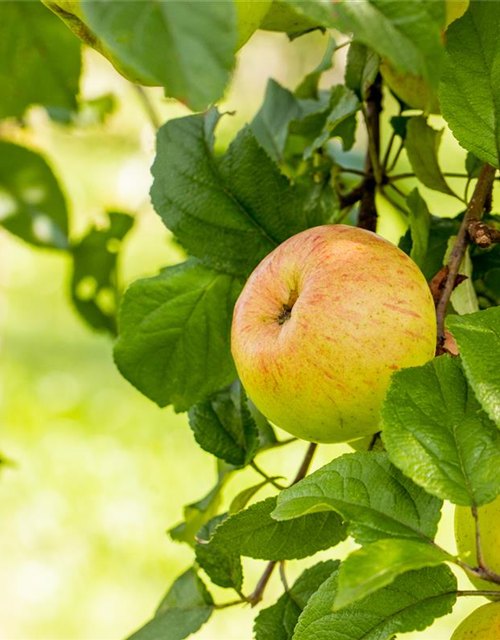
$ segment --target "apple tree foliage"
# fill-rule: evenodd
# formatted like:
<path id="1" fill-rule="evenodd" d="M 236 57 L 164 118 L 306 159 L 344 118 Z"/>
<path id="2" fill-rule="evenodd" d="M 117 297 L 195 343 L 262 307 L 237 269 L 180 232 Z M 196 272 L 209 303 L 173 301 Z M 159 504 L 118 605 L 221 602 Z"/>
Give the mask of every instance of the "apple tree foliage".
<path id="1" fill-rule="evenodd" d="M 84 112 L 102 120 L 114 105 L 110 95 L 86 103 L 80 96 L 81 44 L 68 28 L 42 2 L 0 2 L 0 224 L 6 231 L 37 247 L 68 253 L 73 265 L 69 292 L 78 313 L 93 328 L 116 336 L 114 359 L 122 375 L 153 402 L 187 413 L 196 444 L 216 458 L 217 483 L 184 511 L 184 520 L 168 532 L 175 541 L 192 546 L 193 565 L 172 582 L 152 619 L 130 637 L 136 640 L 181 640 L 196 632 L 220 607 L 261 604 L 269 576 L 279 564 L 284 590 L 276 602 L 264 601 L 254 621 L 255 640 L 384 640 L 409 631 L 421 631 L 452 610 L 458 596 L 456 570 L 476 574 L 485 568 L 469 566 L 434 542 L 444 501 L 477 509 L 500 496 L 500 219 L 492 193 L 500 158 L 500 6 L 497 2 L 445 0 L 273 0 L 273 8 L 292 41 L 312 30 L 324 33 L 325 55 L 294 89 L 269 80 L 261 108 L 225 149 L 218 143 L 217 128 L 222 115 L 218 108 L 236 65 L 239 22 L 254 2 L 173 0 L 91 1 L 80 3 L 79 25 L 85 24 L 93 44 L 127 76 L 163 88 L 166 96 L 182 101 L 193 114 L 166 122 L 158 131 L 151 198 L 155 211 L 186 252 L 186 261 L 131 284 L 123 295 L 119 273 L 121 243 L 134 225 L 131 214 L 108 212 L 108 225 L 76 238 L 71 234 L 66 195 L 42 154 L 11 139 L 12 128 L 25 126 L 26 111 L 35 104 L 65 126 L 79 127 Z M 293 483 L 263 472 L 257 460 L 261 453 L 289 445 L 250 401 L 238 380 L 229 349 L 232 309 L 247 277 L 262 259 L 287 238 L 309 227 L 341 221 L 376 231 L 383 207 L 390 207 L 407 229 L 398 243 L 421 267 L 436 300 L 439 337 L 434 361 L 395 374 L 382 410 L 381 434 L 307 476 L 314 446 L 310 447 Z M 439 155 L 446 127 L 463 149 L 463 171 L 451 173 Z M 261 476 L 224 507 L 223 491 L 239 471 L 249 467 Z M 285 563 L 308 558 L 326 550 L 331 559 L 310 562 L 293 585 L 285 580 Z M 242 557 L 265 561 L 262 578 L 256 587 L 244 579 Z M 340 563 L 334 547 L 350 536 L 360 547 Z M 442 195 L 456 202 L 458 216 L 439 216 Z M 324 74 L 345 64 L 343 79 L 332 84 Z M 228 598 L 212 595 L 211 583 L 228 591 Z"/>

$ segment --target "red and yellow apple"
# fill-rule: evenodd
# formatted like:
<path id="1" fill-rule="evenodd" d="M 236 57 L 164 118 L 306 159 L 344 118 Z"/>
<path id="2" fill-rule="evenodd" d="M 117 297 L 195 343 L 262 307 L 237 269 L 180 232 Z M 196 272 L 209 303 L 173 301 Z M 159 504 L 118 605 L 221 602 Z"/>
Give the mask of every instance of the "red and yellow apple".
<path id="1" fill-rule="evenodd" d="M 451 640 L 500 640 L 500 602 L 486 604 L 473 611 L 467 618 L 465 618 L 453 634 Z"/>
<path id="2" fill-rule="evenodd" d="M 484 560 L 491 570 L 500 574 L 500 495 L 493 502 L 478 508 L 478 514 L 481 539 L 481 544 Z M 459 558 L 464 562 L 472 566 L 477 566 L 476 539 L 476 525 L 470 507 L 458 506 L 455 509 L 455 534 Z M 468 576 L 476 588 L 483 590 L 500 590 L 500 585 L 473 577 Z"/>
<path id="3" fill-rule="evenodd" d="M 250 276 L 236 304 L 232 327 L 232 352 L 239 376 L 250 398 L 265 416 L 279 427 L 300 438 L 315 442 L 346 442 L 380 431 L 380 408 L 393 372 L 405 367 L 422 365 L 435 355 L 436 321 L 433 301 L 426 281 L 416 264 L 398 248 L 374 233 L 344 225 L 326 225 L 307 230 L 288 239 L 265 258 Z"/>

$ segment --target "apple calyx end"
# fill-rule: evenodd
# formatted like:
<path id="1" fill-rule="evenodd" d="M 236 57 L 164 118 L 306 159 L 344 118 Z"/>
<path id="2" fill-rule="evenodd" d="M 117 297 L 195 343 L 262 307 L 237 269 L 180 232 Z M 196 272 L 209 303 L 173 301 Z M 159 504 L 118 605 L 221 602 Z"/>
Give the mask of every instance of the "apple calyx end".
<path id="1" fill-rule="evenodd" d="M 291 318 L 292 312 L 293 307 L 298 298 L 298 293 L 295 289 L 290 291 L 290 294 L 287 302 L 282 304 L 282 308 L 280 312 L 277 317 L 277 322 L 280 326 L 282 325 Z"/>

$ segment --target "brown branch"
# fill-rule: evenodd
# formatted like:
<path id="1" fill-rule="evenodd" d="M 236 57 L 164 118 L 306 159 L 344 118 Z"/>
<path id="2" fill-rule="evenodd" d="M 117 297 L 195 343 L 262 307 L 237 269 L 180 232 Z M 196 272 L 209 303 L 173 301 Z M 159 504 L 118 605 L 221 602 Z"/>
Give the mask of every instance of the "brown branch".
<path id="1" fill-rule="evenodd" d="M 496 172 L 495 168 L 486 163 L 482 168 L 472 197 L 465 214 L 448 261 L 448 273 L 436 306 L 437 326 L 437 352 L 443 348 L 445 339 L 445 332 L 444 327 L 445 317 L 451 295 L 454 288 L 460 265 L 464 257 L 468 243 L 467 231 L 470 222 L 481 218 L 489 200 Z"/>
<path id="2" fill-rule="evenodd" d="M 379 174 L 380 172 L 380 114 L 382 110 L 382 83 L 380 74 L 378 74 L 374 82 L 367 91 L 365 117 L 369 141 L 364 170 L 367 175 L 363 182 L 363 189 L 360 204 L 358 223 L 358 227 L 374 231 L 376 230 L 377 220 L 378 216 L 375 199 L 377 183 L 380 178 Z"/>
<path id="3" fill-rule="evenodd" d="M 490 248 L 492 244 L 500 243 L 500 230 L 490 226 L 486 223 L 476 219 L 472 219 L 469 223 L 467 230 L 469 241 L 475 243 L 481 248 Z"/>
<path id="4" fill-rule="evenodd" d="M 246 602 L 250 603 L 252 607 L 259 603 L 262 599 L 266 588 L 276 565 L 278 561 L 270 561 L 266 567 L 253 592 L 246 598 Z M 313 457 L 318 445 L 315 443 L 310 443 L 300 467 L 295 477 L 290 486 L 292 486 L 301 480 L 306 476 L 312 461 Z"/>

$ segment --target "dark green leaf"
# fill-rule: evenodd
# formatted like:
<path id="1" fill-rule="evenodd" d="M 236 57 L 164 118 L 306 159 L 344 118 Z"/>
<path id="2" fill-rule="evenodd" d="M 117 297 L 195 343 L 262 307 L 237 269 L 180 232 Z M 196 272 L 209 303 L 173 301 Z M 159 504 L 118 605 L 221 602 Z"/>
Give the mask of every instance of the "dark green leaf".
<path id="1" fill-rule="evenodd" d="M 409 572 L 400 576 L 390 585 L 339 611 L 334 611 L 333 607 L 338 587 L 338 571 L 325 581 L 319 589 L 310 599 L 300 618 L 292 640 L 331 640 L 343 638 L 350 640 L 388 640 L 392 635 L 413 631 L 421 631 L 428 627 L 435 619 L 450 613 L 455 602 L 457 585 L 455 578 L 446 565 Z"/>
<path id="2" fill-rule="evenodd" d="M 68 215 L 64 196 L 52 171 L 42 156 L 23 147 L 0 140 L 0 224 L 9 231 L 29 243 L 37 246 L 64 249 L 68 249 Z M 0 3 L 0 11 L 4 3 Z"/>
<path id="3" fill-rule="evenodd" d="M 116 333 L 116 323 L 117 305 L 120 293 L 117 271 L 117 264 L 123 239 L 133 226 L 133 218 L 127 214 L 119 213 L 109 213 L 109 227 L 105 229 L 93 228 L 76 244 L 71 249 L 73 257 L 73 271 L 71 283 L 72 298 L 76 308 L 84 320 L 95 329 Z"/>
<path id="4" fill-rule="evenodd" d="M 119 317 L 119 338 L 115 347 L 115 360 L 123 376 L 147 396 L 161 406 L 173 404 L 177 411 L 187 410 L 192 404 L 205 399 L 213 392 L 234 380 L 236 375 L 230 352 L 230 327 L 234 305 L 241 289 L 241 283 L 230 276 L 215 272 L 192 260 L 167 269 L 157 277 L 136 281 L 125 293 Z"/>
<path id="5" fill-rule="evenodd" d="M 300 105 L 296 97 L 288 90 L 284 88 L 271 78 L 267 85 L 265 97 L 262 106 L 251 123 L 251 130 L 260 144 L 276 162 L 283 162 L 283 154 L 287 140 L 289 123 L 293 120 L 299 118 L 302 112 Z"/>
<path id="6" fill-rule="evenodd" d="M 154 618 L 143 627 L 130 636 L 128 640 L 182 640 L 198 630 L 209 618 L 213 610 L 213 601 L 204 584 L 198 576 L 192 567 L 179 577 L 173 584 L 158 608 Z"/>
<path id="7" fill-rule="evenodd" d="M 237 554 L 258 559 L 269 560 L 299 559 L 312 555 L 321 550 L 333 547 L 345 538 L 345 527 L 337 514 L 331 513 L 314 514 L 296 518 L 288 522 L 279 522 L 270 517 L 276 506 L 276 497 L 271 497 L 233 515 L 218 527 L 212 543 L 228 549 Z"/>
<path id="8" fill-rule="evenodd" d="M 431 217 L 425 201 L 420 195 L 416 187 L 408 196 L 406 200 L 410 214 L 409 217 L 409 222 L 412 244 L 410 255 L 417 265 L 421 267 L 425 264 L 427 253 L 431 221 Z"/>
<path id="9" fill-rule="evenodd" d="M 215 157 L 213 151 L 214 129 L 219 116 L 214 110 L 205 115 L 196 115 L 170 121 L 159 131 L 157 156 L 153 166 L 154 182 L 151 193 L 154 206 L 164 221 L 187 250 L 213 268 L 237 275 L 247 276 L 270 251 L 290 236 L 308 227 L 321 224 L 323 212 L 306 210 L 296 191 L 259 144 L 248 126 L 242 130 L 221 159 Z"/>
<path id="10" fill-rule="evenodd" d="M 411 118 L 407 116 L 392 116 L 390 119 L 390 123 L 395 133 L 403 140 L 406 138 L 407 132 L 407 125 Z"/>
<path id="11" fill-rule="evenodd" d="M 196 560 L 200 566 L 205 572 L 213 583 L 224 588 L 232 588 L 239 592 L 241 591 L 243 579 L 243 573 L 240 557 L 226 549 L 214 545 L 209 542 L 217 527 L 227 518 L 227 514 L 222 514 L 217 516 L 204 525 L 196 537 L 197 541 L 195 545 Z"/>
<path id="12" fill-rule="evenodd" d="M 448 316 L 447 325 L 457 342 L 466 375 L 476 395 L 486 412 L 495 423 L 500 427 L 500 370 L 498 364 L 500 360 L 500 308 L 496 307 L 465 316 Z"/>
<path id="13" fill-rule="evenodd" d="M 446 64 L 440 88 L 440 101 L 442 113 L 459 143 L 478 158 L 495 166 L 500 167 L 500 104 L 498 100 L 498 87 L 500 83 L 500 40 L 498 36 L 500 28 L 500 4 L 493 2 L 470 2 L 468 11 L 462 17 L 451 24 L 447 32 L 446 45 Z"/>
<path id="14" fill-rule="evenodd" d="M 436 190 L 449 195 L 455 195 L 448 185 L 441 171 L 438 158 L 438 152 L 440 143 L 444 129 L 439 131 L 434 129 L 427 124 L 426 118 L 420 116 L 410 118 L 407 125 L 407 132 L 405 146 L 412 167 L 418 179 L 426 186 L 431 189 Z"/>
<path id="15" fill-rule="evenodd" d="M 0 119 L 10 116 L 21 117 L 29 105 L 38 104 L 53 108 L 75 109 L 81 69 L 80 44 L 62 23 L 39 2 L 20 2 L 16 0 L 0 2 L 0 87 Z"/>
<path id="16" fill-rule="evenodd" d="M 349 555 L 341 564 L 338 583 L 338 591 L 335 600 L 335 609 L 341 609 L 391 584 L 400 575 L 409 571 L 437 565 L 454 560 L 451 556 L 439 548 L 425 543 L 411 540 L 389 539 L 384 539 L 365 546 Z"/>
<path id="17" fill-rule="evenodd" d="M 338 569 L 339 562 L 329 561 L 319 563 L 310 568 L 305 570 L 289 590 L 282 595 L 275 604 L 261 611 L 255 620 L 254 633 L 256 640 L 292 640 L 294 630 L 300 615 L 310 598 L 331 574 Z"/>
<path id="18" fill-rule="evenodd" d="M 295 485 L 281 492 L 278 498 L 278 505 L 272 516 L 280 521 L 334 509 L 349 523 L 349 531 L 359 542 L 370 542 L 385 538 L 401 538 L 421 540 L 434 537 L 440 516 L 441 502 L 421 489 L 390 463 L 385 453 L 359 452 L 351 454 L 346 454 L 334 460 Z"/>
<path id="19" fill-rule="evenodd" d="M 229 387 L 216 393 L 207 400 L 192 407 L 189 412 L 189 423 L 194 434 L 196 440 L 203 449 L 235 466 L 244 466 L 252 460 L 259 446 L 259 436 L 257 427 L 248 407 L 246 394 L 239 380 Z"/>
<path id="20" fill-rule="evenodd" d="M 421 367 L 410 368 L 394 374 L 383 408 L 383 439 L 392 462 L 428 492 L 440 498 L 449 500 L 456 504 L 478 506 L 492 501 L 500 492 L 500 432 L 480 408 L 474 396 L 469 390 L 458 360 L 444 355 Z"/>
<path id="21" fill-rule="evenodd" d="M 309 157 L 314 151 L 322 146 L 330 139 L 334 137 L 338 137 L 342 138 L 345 150 L 349 149 L 354 142 L 354 134 L 356 123 L 355 117 L 361 105 L 356 95 L 353 91 L 342 85 L 338 85 L 332 88 L 331 93 L 327 118 L 320 134 L 313 142 L 305 157 Z"/>
<path id="22" fill-rule="evenodd" d="M 346 86 L 355 92 L 358 97 L 362 100 L 366 99 L 368 89 L 373 83 L 378 73 L 380 60 L 377 54 L 359 42 L 354 41 L 350 44 L 347 56 L 347 60 L 345 72 L 345 82 Z"/>
<path id="23" fill-rule="evenodd" d="M 319 82 L 323 73 L 329 70 L 333 67 L 333 56 L 335 52 L 336 46 L 335 40 L 331 37 L 329 37 L 328 43 L 322 59 L 318 66 L 310 73 L 306 75 L 297 87 L 295 91 L 295 97 L 302 99 L 313 99 L 317 100 L 319 96 Z"/>
<path id="24" fill-rule="evenodd" d="M 186 0 L 182 2 L 157 2 L 153 0 L 130 1 L 116 0 L 112 2 L 102 1 L 82 2 L 84 16 L 90 28 L 108 51 L 108 56 L 115 59 L 128 77 L 135 77 L 139 83 L 164 86 L 167 95 L 186 103 L 193 109 L 200 110 L 221 98 L 234 65 L 234 54 L 237 44 L 237 12 L 235 2 L 201 2 Z"/>

